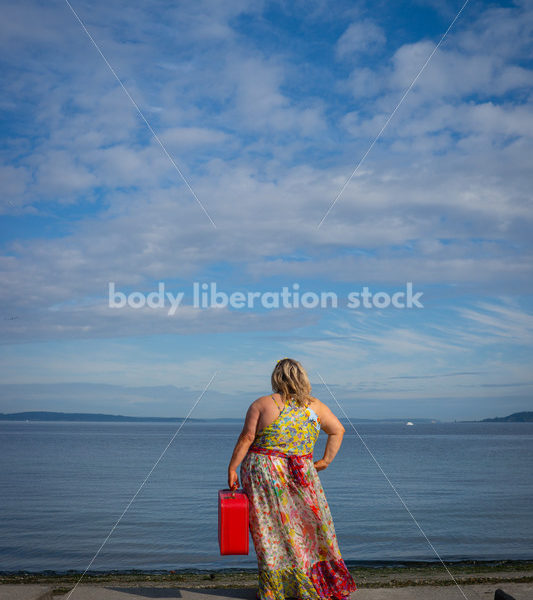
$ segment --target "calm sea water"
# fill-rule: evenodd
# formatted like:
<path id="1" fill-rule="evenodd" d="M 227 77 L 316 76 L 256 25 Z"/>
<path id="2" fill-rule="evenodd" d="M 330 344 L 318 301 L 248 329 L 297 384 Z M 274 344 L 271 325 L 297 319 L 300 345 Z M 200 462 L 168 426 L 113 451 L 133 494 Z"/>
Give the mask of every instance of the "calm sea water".
<path id="1" fill-rule="evenodd" d="M 0 422 L 0 571 L 84 571 L 177 429 L 177 424 L 144 423 Z M 440 556 L 446 560 L 475 559 L 533 559 L 533 423 L 451 423 L 414 425 L 355 424 L 358 431 Z M 155 570 L 244 568 L 257 566 L 252 542 L 249 556 L 219 556 L 217 534 L 217 489 L 225 488 L 227 467 L 241 424 L 186 423 L 146 482 L 92 564 L 90 570 L 131 569 Z M 359 438 L 348 426 L 341 450 L 330 467 L 319 474 L 330 506 L 343 558 L 349 564 L 373 561 L 380 563 L 413 560 L 437 560 L 436 555 Z M 327 436 L 322 432 L 315 447 L 315 460 L 321 457 Z"/>

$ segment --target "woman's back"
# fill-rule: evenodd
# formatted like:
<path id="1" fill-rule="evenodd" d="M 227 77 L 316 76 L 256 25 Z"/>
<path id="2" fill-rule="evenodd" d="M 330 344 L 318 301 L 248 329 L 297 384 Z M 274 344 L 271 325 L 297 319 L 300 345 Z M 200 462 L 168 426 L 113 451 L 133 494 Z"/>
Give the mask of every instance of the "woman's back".
<path id="1" fill-rule="evenodd" d="M 278 416 L 273 420 L 270 412 L 268 425 L 261 427 L 261 421 L 259 421 L 259 428 L 252 446 L 267 449 L 276 449 L 291 455 L 299 455 L 311 453 L 320 431 L 320 418 L 310 405 L 303 407 L 291 398 L 280 407 L 278 403 L 281 397 L 270 396 L 270 402 L 275 402 L 278 407 Z"/>

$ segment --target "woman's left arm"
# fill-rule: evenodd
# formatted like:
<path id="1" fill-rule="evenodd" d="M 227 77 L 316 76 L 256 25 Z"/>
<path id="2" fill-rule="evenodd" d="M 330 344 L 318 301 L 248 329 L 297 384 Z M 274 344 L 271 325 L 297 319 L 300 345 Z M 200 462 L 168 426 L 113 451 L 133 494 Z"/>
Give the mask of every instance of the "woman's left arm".
<path id="1" fill-rule="evenodd" d="M 244 426 L 240 434 L 234 449 L 228 468 L 228 485 L 231 489 L 236 483 L 238 487 L 237 467 L 243 460 L 255 438 L 256 429 L 260 414 L 260 411 L 256 400 L 250 406 L 247 411 Z"/>

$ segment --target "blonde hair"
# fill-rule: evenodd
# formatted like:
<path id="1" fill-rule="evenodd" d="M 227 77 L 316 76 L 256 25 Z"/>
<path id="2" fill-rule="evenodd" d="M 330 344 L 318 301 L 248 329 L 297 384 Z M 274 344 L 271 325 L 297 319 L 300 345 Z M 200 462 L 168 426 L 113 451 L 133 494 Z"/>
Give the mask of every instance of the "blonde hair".
<path id="1" fill-rule="evenodd" d="M 272 390 L 280 394 L 285 402 L 290 397 L 294 398 L 299 406 L 307 406 L 310 400 L 311 386 L 306 372 L 302 365 L 296 360 L 289 358 L 285 358 L 278 361 L 272 373 L 271 378 Z"/>

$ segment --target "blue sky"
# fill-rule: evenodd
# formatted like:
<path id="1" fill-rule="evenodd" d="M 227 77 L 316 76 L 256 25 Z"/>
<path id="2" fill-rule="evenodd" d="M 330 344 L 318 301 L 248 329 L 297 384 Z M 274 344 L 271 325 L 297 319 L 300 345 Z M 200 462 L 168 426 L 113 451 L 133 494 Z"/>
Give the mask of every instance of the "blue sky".
<path id="1" fill-rule="evenodd" d="M 532 60 L 533 2 L 469 2 L 399 107 L 400 101 L 464 2 L 424 0 L 405 2 L 229 2 L 70 3 L 192 189 L 194 197 L 66 3 L 17 2 L 3 4 L 2 45 L 1 247 L 2 309 L 0 411 L 53 410 L 183 417 L 216 371 L 216 377 L 191 416 L 240 417 L 253 399 L 270 391 L 270 371 L 279 357 L 294 356 L 309 370 L 314 392 L 341 417 L 341 410 L 321 384 L 321 375 L 350 417 L 430 417 L 444 420 L 484 418 L 532 408 L 532 251 L 531 156 L 533 151 Z M 223 292 L 278 292 L 297 283 L 302 292 L 334 292 L 340 300 L 338 308 L 199 308 L 192 305 L 193 283 L 215 283 Z M 172 316 L 167 308 L 111 308 L 108 301 L 109 282 L 125 293 L 150 294 L 163 282 L 168 292 L 184 292 L 184 302 Z M 409 282 L 421 295 L 422 308 L 348 308 L 344 300 L 352 290 L 393 295 Z M 394 115 L 324 220 L 320 222 L 396 107 Z"/>

